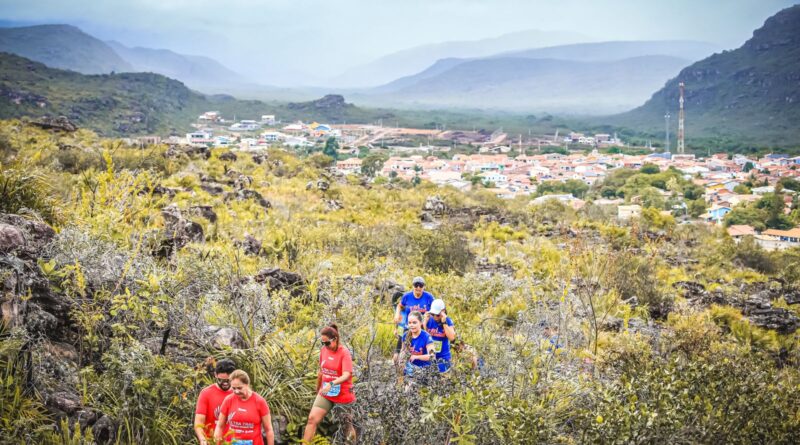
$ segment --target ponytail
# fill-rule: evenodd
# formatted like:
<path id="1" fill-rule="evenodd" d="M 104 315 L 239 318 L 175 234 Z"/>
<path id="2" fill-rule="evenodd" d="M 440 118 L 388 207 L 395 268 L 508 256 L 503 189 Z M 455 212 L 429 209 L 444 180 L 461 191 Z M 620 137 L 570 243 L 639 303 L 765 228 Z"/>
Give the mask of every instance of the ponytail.
<path id="1" fill-rule="evenodd" d="M 338 340 L 340 336 L 339 335 L 338 326 L 334 323 L 330 323 L 330 324 L 321 330 L 321 335 L 323 335 L 331 339 Z"/>

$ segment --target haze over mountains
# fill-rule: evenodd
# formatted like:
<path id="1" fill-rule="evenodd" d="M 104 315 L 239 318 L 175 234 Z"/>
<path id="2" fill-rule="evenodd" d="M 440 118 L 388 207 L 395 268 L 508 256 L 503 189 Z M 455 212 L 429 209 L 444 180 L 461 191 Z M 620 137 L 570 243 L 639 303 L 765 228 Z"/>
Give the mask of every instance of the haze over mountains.
<path id="1" fill-rule="evenodd" d="M 602 119 L 607 123 L 626 126 L 631 129 L 657 131 L 663 127 L 665 110 L 677 116 L 679 89 L 679 82 L 685 82 L 686 133 L 688 138 L 697 135 L 735 139 L 755 140 L 762 144 L 784 144 L 790 141 L 795 144 L 800 138 L 800 48 L 800 4 L 781 11 L 766 21 L 742 47 L 710 56 L 683 69 L 642 106 L 621 115 Z M 677 125 L 673 119 L 673 133 Z"/>
<path id="2" fill-rule="evenodd" d="M 329 85 L 333 87 L 366 88 L 382 85 L 398 78 L 414 74 L 445 58 L 470 58 L 487 56 L 503 52 L 590 41 L 594 39 L 579 33 L 556 31 L 527 30 L 505 34 L 494 38 L 469 41 L 452 41 L 418 46 L 395 52 L 379 58 L 367 64 L 351 68 L 330 80 Z"/>
<path id="3" fill-rule="evenodd" d="M 105 74 L 113 72 L 150 72 L 164 75 L 181 81 L 194 89 L 216 89 L 221 87 L 245 84 L 251 81 L 236 73 L 211 58 L 180 54 L 169 50 L 136 47 L 131 48 L 117 42 L 104 42 L 71 25 L 37 25 L 33 26 L 6 28 L 0 28 L 0 51 L 16 54 L 45 64 L 50 67 L 70 70 L 85 74 Z"/>
<path id="4" fill-rule="evenodd" d="M 702 42 L 682 41 L 656 41 L 652 42 L 604 42 L 568 45 L 497 54 L 482 58 L 461 59 L 451 58 L 440 60 L 420 73 L 402 78 L 365 92 L 363 96 L 356 96 L 361 102 L 386 106 L 443 107 L 497 109 L 528 112 L 542 112 L 593 114 L 608 114 L 628 110 L 640 104 L 685 66 L 720 49 L 714 45 Z"/>

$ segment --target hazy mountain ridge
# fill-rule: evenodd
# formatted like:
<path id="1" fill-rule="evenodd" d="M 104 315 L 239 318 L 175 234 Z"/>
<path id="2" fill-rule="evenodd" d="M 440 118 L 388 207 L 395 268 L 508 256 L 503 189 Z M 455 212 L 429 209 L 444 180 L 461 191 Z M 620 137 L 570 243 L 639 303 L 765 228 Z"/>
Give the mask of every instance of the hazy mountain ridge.
<path id="1" fill-rule="evenodd" d="M 110 46 L 75 27 L 70 25 L 38 25 L 29 27 L 7 28 L 0 28 L 0 51 L 12 53 L 44 64 L 54 68 L 66 69 L 86 74 L 104 74 L 112 72 L 120 72 L 133 71 L 133 67 L 115 52 Z"/>
<path id="2" fill-rule="evenodd" d="M 731 138 L 734 143 L 738 140 L 756 141 L 763 143 L 785 144 L 800 139 L 800 75 L 800 5 L 785 9 L 767 20 L 741 48 L 713 55 L 685 68 L 641 106 L 627 113 L 605 120 L 611 124 L 652 131 L 655 135 L 663 127 L 665 110 L 677 116 L 679 93 L 679 82 L 685 82 L 686 137 L 698 136 Z M 674 118 L 673 127 L 677 125 Z"/>
<path id="3" fill-rule="evenodd" d="M 366 64 L 349 69 L 331 80 L 331 85 L 341 87 L 374 87 L 390 82 L 400 77 L 412 75 L 445 58 L 466 58 L 487 56 L 501 52 L 587 41 L 592 38 L 576 33 L 549 31 L 529 30 L 515 32 L 492 38 L 478 40 L 445 42 L 418 46 L 388 54 Z"/>

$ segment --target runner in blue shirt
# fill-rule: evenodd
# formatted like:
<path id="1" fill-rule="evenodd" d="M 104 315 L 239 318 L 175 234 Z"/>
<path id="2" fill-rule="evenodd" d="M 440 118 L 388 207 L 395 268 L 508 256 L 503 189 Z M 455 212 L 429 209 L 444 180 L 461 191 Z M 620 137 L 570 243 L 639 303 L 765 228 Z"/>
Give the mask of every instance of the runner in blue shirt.
<path id="1" fill-rule="evenodd" d="M 413 311 L 417 311 L 424 315 L 429 310 L 434 299 L 433 295 L 424 290 L 425 282 L 422 277 L 415 277 L 412 281 L 413 290 L 403 294 L 396 307 L 394 318 L 394 322 L 396 326 L 397 343 L 395 353 L 393 358 L 396 362 L 401 346 L 401 339 L 404 333 L 408 329 L 407 324 L 407 317 L 409 312 Z"/>
<path id="2" fill-rule="evenodd" d="M 408 355 L 408 361 L 405 365 L 404 375 L 412 376 L 418 368 L 422 368 L 430 366 L 435 357 L 433 338 L 426 332 L 422 328 L 423 317 L 421 313 L 417 311 L 412 311 L 408 317 L 408 329 L 402 339 L 402 345 Z"/>
<path id="3" fill-rule="evenodd" d="M 455 340 L 456 335 L 452 319 L 448 317 L 445 311 L 445 303 L 440 298 L 433 301 L 430 311 L 426 315 L 425 329 L 432 336 L 434 343 L 434 349 L 439 372 L 443 373 L 449 371 L 451 364 L 450 342 Z"/>

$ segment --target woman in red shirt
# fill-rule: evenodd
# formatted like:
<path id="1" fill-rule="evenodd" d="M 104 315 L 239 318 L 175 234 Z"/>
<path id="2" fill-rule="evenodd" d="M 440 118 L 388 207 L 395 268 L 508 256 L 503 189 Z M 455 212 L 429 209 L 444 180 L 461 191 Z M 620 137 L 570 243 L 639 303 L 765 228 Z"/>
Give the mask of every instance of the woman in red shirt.
<path id="1" fill-rule="evenodd" d="M 262 438 L 262 427 L 266 435 L 268 445 L 274 445 L 274 434 L 272 430 L 270 411 L 267 402 L 257 393 L 250 389 L 250 379 L 246 372 L 241 370 L 235 370 L 230 376 L 230 382 L 233 393 L 227 396 L 223 401 L 221 405 L 214 436 L 216 444 L 221 444 L 223 440 L 232 445 L 264 445 Z M 223 433 L 227 424 L 228 431 L 223 438 Z"/>
<path id="2" fill-rule="evenodd" d="M 317 380 L 317 395 L 309 415 L 303 438 L 304 443 L 312 443 L 318 425 L 335 404 L 348 404 L 355 401 L 355 396 L 352 390 L 352 359 L 349 350 L 340 344 L 340 337 L 336 324 L 332 324 L 322 329 L 320 338 L 323 346 L 320 352 L 320 367 Z"/>

